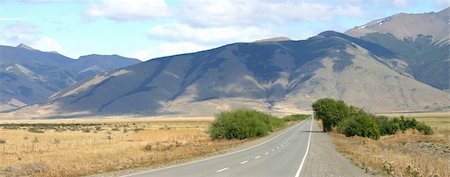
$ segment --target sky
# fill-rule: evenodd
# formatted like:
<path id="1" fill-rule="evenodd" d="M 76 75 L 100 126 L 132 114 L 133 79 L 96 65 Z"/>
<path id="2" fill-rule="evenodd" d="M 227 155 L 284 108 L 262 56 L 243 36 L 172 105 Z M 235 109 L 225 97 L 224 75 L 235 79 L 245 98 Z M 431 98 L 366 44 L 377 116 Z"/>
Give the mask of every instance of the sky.
<path id="1" fill-rule="evenodd" d="M 399 13 L 414 13 L 437 12 L 450 6 L 450 0 L 209 0 L 103 0 L 99 1 L 77 0 L 0 0 L 0 45 L 16 46 L 22 43 L 42 51 L 55 51 L 75 59 L 82 55 L 95 54 L 116 54 L 127 57 L 136 58 L 144 61 L 154 58 L 209 49 L 236 42 L 250 42 L 261 39 L 283 36 L 296 40 L 306 39 L 326 30 L 344 32 L 348 29 L 365 24 L 370 21 L 382 18 Z"/>

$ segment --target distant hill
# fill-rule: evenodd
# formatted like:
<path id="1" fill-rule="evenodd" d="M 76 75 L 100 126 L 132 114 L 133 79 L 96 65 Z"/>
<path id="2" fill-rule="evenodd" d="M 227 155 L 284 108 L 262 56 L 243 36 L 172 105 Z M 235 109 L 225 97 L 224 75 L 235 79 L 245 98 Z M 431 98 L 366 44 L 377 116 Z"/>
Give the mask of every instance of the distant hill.
<path id="1" fill-rule="evenodd" d="M 99 75 L 79 83 L 52 96 L 48 103 L 26 107 L 14 113 L 16 115 L 27 115 L 40 112 L 37 116 L 45 116 L 49 117 L 124 114 L 143 114 L 147 115 L 164 114 L 183 114 L 212 115 L 220 111 L 240 107 L 249 107 L 275 113 L 294 113 L 300 110 L 309 110 L 312 102 L 320 98 L 329 97 L 342 99 L 351 104 L 371 111 L 430 110 L 448 107 L 448 93 L 417 81 L 406 72 L 395 70 L 383 61 L 390 60 L 401 60 L 394 52 L 380 45 L 332 31 L 327 31 L 306 40 L 253 43 L 237 43 L 201 52 L 159 58 Z"/>
<path id="2" fill-rule="evenodd" d="M 406 14 L 402 13 L 370 22 L 364 25 L 356 27 L 345 32 L 348 35 L 360 38 L 360 39 L 376 43 L 396 53 L 399 60 L 395 60 L 387 59 L 383 61 L 387 63 L 394 69 L 403 71 L 420 81 L 437 88 L 444 90 L 450 90 L 450 48 L 449 44 L 450 26 L 450 8 L 447 8 L 437 13 L 433 12 L 421 14 Z"/>
<path id="3" fill-rule="evenodd" d="M 96 55 L 82 56 L 79 60 L 75 60 L 54 52 L 43 52 L 22 44 L 16 47 L 6 46 L 0 46 L 0 111 L 13 109 L 27 105 L 46 101 L 49 96 L 77 82 L 88 78 L 102 72 L 109 71 L 123 67 L 139 63 L 140 61 L 135 59 L 127 58 L 115 55 L 108 56 L 104 55 Z"/>

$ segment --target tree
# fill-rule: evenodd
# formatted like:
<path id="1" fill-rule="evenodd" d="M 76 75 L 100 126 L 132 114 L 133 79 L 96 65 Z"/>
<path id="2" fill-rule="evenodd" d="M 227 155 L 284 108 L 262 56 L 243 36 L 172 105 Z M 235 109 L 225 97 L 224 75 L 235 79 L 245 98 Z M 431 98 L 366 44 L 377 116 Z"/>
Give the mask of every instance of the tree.
<path id="1" fill-rule="evenodd" d="M 323 126 L 323 131 L 327 132 L 332 130 L 332 128 L 337 126 L 339 122 L 343 120 L 358 109 L 348 106 L 341 100 L 336 100 L 328 98 L 323 98 L 325 99 L 320 99 L 313 103 L 312 107 L 314 111 L 315 117 L 316 118 L 322 120 Z"/>

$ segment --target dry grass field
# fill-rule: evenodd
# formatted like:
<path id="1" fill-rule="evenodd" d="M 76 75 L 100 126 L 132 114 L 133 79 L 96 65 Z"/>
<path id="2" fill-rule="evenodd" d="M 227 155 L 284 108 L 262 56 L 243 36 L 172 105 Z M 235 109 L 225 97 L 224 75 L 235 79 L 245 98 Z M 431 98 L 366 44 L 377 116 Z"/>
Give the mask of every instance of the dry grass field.
<path id="1" fill-rule="evenodd" d="M 212 141 L 206 132 L 211 124 L 213 119 L 186 120 L 182 119 L 166 120 L 158 119 L 154 120 L 142 119 L 131 120 L 121 119 L 119 120 L 87 120 L 83 121 L 63 120 L 12 122 L 0 121 L 0 176 L 78 176 L 145 166 L 158 166 L 165 165 L 216 152 L 232 147 L 244 141 Z"/>
<path id="2" fill-rule="evenodd" d="M 416 131 L 409 130 L 405 132 L 401 132 L 394 135 L 385 136 L 378 140 L 373 140 L 368 138 L 356 137 L 346 137 L 335 132 L 330 133 L 333 137 L 338 150 L 342 152 L 356 164 L 370 172 L 387 176 L 420 177 L 446 177 L 450 176 L 450 114 L 448 113 L 431 113 L 401 114 L 405 117 L 414 118 L 432 127 L 435 133 L 432 135 L 424 135 Z M 395 117 L 400 115 L 386 115 L 390 117 Z"/>

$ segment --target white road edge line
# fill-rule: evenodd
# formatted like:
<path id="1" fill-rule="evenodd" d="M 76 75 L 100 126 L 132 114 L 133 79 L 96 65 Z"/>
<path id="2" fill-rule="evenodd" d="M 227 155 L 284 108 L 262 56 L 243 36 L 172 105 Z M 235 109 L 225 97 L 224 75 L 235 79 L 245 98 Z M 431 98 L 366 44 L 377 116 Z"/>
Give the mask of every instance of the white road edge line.
<path id="1" fill-rule="evenodd" d="M 261 157 L 262 156 L 256 156 L 255 159 L 257 159 Z"/>
<path id="2" fill-rule="evenodd" d="M 266 141 L 251 147 L 233 152 L 207 158 L 199 160 L 175 165 L 146 171 L 135 173 L 124 175 L 119 177 L 129 177 L 131 176 L 143 174 L 158 171 L 168 169 L 181 166 L 194 164 L 197 163 L 205 161 L 222 157 L 238 153 L 252 149 L 267 143 L 287 133 L 291 130 L 307 121 L 303 121 L 298 124 L 291 127 L 283 132 L 272 138 Z"/>
<path id="3" fill-rule="evenodd" d="M 310 147 L 311 135 L 312 127 L 314 122 L 313 120 L 313 116 L 311 119 L 311 124 L 310 129 L 308 142 L 307 147 L 305 154 L 297 171 L 295 177 L 299 177 L 300 174 L 303 167 L 305 161 L 308 154 L 309 148 Z"/>
<path id="4" fill-rule="evenodd" d="M 227 167 L 216 171 L 217 173 L 230 169 Z"/>
<path id="5" fill-rule="evenodd" d="M 247 160 L 245 161 L 240 162 L 240 164 L 244 164 L 248 162 Z"/>

